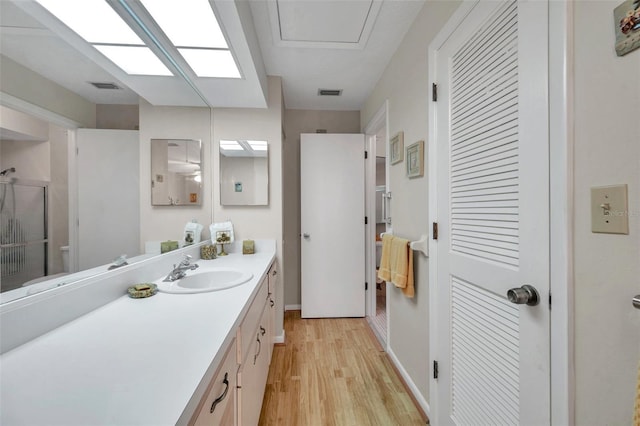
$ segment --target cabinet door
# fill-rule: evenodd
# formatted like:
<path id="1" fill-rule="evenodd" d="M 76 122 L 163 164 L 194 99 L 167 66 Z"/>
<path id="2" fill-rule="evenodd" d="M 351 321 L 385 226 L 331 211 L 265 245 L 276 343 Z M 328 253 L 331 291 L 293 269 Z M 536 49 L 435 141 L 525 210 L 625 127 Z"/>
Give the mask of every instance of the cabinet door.
<path id="1" fill-rule="evenodd" d="M 268 335 L 270 336 L 269 343 L 269 364 L 270 364 L 276 335 L 275 324 L 275 317 L 276 311 L 275 307 L 276 303 L 276 291 L 279 278 L 279 271 L 275 262 L 274 261 L 269 271 L 268 285 L 269 289 L 267 304 L 267 309 L 269 310 L 268 331 Z"/>
<path id="2" fill-rule="evenodd" d="M 195 426 L 208 425 L 232 426 L 236 425 L 235 416 L 236 410 L 237 380 L 236 341 L 234 340 L 232 344 L 228 349 L 225 356 L 218 370 L 211 383 L 206 395 L 201 404 L 197 416 L 193 418 L 190 424 Z"/>
<path id="3" fill-rule="evenodd" d="M 269 368 L 269 349 L 267 329 L 266 326 L 269 320 L 270 309 L 266 305 L 260 323 L 254 334 L 254 339 L 248 356 L 245 362 L 241 367 L 238 376 L 238 401 L 239 425 L 248 426 L 253 426 L 257 425 L 259 420 Z"/>

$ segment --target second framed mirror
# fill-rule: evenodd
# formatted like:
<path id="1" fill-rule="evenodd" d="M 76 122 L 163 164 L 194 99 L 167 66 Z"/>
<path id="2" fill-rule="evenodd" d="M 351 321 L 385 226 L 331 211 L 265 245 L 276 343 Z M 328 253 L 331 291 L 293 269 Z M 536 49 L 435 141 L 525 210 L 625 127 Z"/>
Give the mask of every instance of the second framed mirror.
<path id="1" fill-rule="evenodd" d="M 268 161 L 268 142 L 261 140 L 220 140 L 220 195 L 221 205 L 236 206 L 242 205 L 251 206 L 263 206 L 269 204 L 268 192 L 269 184 Z"/>

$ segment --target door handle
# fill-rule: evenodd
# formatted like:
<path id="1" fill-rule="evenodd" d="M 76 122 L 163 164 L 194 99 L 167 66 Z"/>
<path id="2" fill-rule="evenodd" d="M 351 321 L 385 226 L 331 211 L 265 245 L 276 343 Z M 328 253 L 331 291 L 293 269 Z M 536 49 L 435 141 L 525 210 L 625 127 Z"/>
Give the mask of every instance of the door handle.
<path id="1" fill-rule="evenodd" d="M 539 294 L 536 289 L 532 286 L 528 285 L 523 285 L 522 287 L 509 289 L 507 293 L 507 297 L 511 303 L 518 304 L 525 304 L 529 306 L 534 306 L 538 304 L 540 300 Z"/>
<path id="2" fill-rule="evenodd" d="M 306 233 L 304 233 L 303 236 L 305 239 L 309 239 L 310 238 L 310 234 Z"/>
<path id="3" fill-rule="evenodd" d="M 640 309 L 640 295 L 635 295 L 637 296 L 633 297 L 632 302 L 633 306 L 637 309 Z"/>

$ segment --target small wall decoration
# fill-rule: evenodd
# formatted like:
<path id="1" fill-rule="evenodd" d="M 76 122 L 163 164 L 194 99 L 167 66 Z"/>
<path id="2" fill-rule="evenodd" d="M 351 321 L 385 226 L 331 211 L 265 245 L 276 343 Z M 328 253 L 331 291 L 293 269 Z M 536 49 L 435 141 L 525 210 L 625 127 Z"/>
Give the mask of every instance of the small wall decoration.
<path id="1" fill-rule="evenodd" d="M 196 193 L 190 193 L 189 196 L 190 202 L 193 203 L 197 203 L 198 201 L 198 194 Z"/>
<path id="2" fill-rule="evenodd" d="M 235 192 L 242 192 L 243 190 L 243 186 L 241 182 L 237 182 L 236 184 L 235 182 Z"/>
<path id="3" fill-rule="evenodd" d="M 614 20 L 616 36 L 615 49 L 618 56 L 622 56 L 640 47 L 640 0 L 627 0 L 614 9 Z"/>
<path id="4" fill-rule="evenodd" d="M 409 178 L 422 177 L 424 174 L 424 142 L 425 141 L 421 140 L 407 147 L 407 151 L 406 155 L 407 159 L 407 175 Z"/>
<path id="5" fill-rule="evenodd" d="M 403 161 L 404 147 L 404 136 L 402 131 L 396 134 L 390 141 L 390 164 L 395 164 Z"/>

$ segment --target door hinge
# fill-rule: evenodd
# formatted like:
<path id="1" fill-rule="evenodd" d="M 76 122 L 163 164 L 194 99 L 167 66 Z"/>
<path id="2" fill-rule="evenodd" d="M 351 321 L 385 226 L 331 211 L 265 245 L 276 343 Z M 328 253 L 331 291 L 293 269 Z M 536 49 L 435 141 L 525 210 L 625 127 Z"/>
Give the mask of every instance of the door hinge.
<path id="1" fill-rule="evenodd" d="M 365 291 L 369 290 L 368 289 L 368 282 L 365 282 Z"/>
<path id="2" fill-rule="evenodd" d="M 435 221 L 432 225 L 432 236 L 433 240 L 438 240 L 438 223 L 436 222 Z"/>
<path id="3" fill-rule="evenodd" d="M 438 365 L 438 361 L 433 360 L 433 377 L 434 379 L 438 379 L 439 374 Z"/>
<path id="4" fill-rule="evenodd" d="M 77 146 L 75 152 L 76 150 L 76 156 L 80 155 L 79 154 L 79 149 Z"/>
<path id="5" fill-rule="evenodd" d="M 435 102 L 437 101 L 438 94 L 437 91 L 437 85 L 438 84 L 434 83 L 432 85 L 432 101 Z"/>
<path id="6" fill-rule="evenodd" d="M 550 309 L 552 305 L 552 296 L 550 292 L 549 294 L 548 300 L 549 304 Z"/>
<path id="7" fill-rule="evenodd" d="M 368 218 L 369 217 L 365 216 L 364 221 L 365 225 L 368 224 Z"/>
<path id="8" fill-rule="evenodd" d="M 368 151 L 364 151 L 364 158 L 367 159 L 368 159 Z"/>

